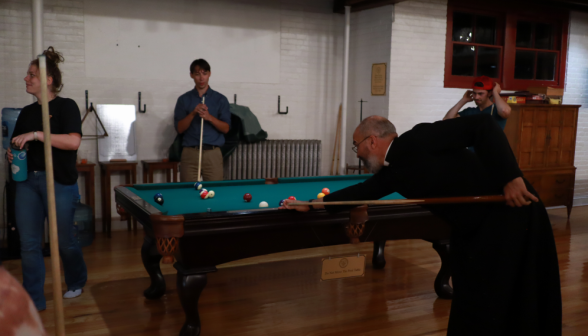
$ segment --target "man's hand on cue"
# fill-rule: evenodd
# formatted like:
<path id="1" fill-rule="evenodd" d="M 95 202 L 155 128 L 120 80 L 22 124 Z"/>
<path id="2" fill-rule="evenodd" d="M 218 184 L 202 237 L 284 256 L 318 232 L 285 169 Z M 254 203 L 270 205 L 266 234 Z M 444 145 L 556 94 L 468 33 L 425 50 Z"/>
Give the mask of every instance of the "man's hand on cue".
<path id="1" fill-rule="evenodd" d="M 209 113 L 208 108 L 206 105 L 202 104 L 196 107 L 197 113 L 203 120 L 207 121 L 211 121 L 210 120 L 212 116 Z M 199 106 L 201 107 L 199 108 L 198 108 Z"/>
<path id="2" fill-rule="evenodd" d="M 206 105 L 201 103 L 197 105 L 191 113 L 193 115 L 201 115 L 199 114 L 203 111 L 208 111 L 208 109 Z"/>
<path id="3" fill-rule="evenodd" d="M 513 180 L 504 186 L 504 196 L 506 200 L 506 205 L 513 207 L 520 207 L 531 204 L 531 201 L 538 202 L 539 200 L 538 198 L 527 190 L 524 180 L 520 177 Z"/>
<path id="4" fill-rule="evenodd" d="M 283 206 L 279 207 L 279 209 L 283 209 L 294 210 L 301 212 L 306 212 L 310 211 L 310 206 L 305 205 L 295 206 L 289 205 L 290 203 L 299 202 L 301 201 L 299 200 L 293 200 L 286 199 L 284 202 Z M 323 199 L 317 199 L 313 201 L 313 208 L 316 209 L 324 209 L 324 206 L 319 203 L 323 203 Z"/>

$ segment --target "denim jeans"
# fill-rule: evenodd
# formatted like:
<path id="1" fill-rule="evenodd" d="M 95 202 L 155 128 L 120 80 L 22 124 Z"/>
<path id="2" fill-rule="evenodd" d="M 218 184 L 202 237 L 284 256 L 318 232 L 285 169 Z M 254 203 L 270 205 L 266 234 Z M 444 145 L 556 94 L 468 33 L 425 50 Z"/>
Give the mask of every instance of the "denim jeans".
<path id="1" fill-rule="evenodd" d="M 44 171 L 29 172 L 27 180 L 22 182 L 17 182 L 15 203 L 16 223 L 20 234 L 23 277 L 23 286 L 31 297 L 38 310 L 46 309 L 46 303 L 44 295 L 45 265 L 42 253 L 42 247 L 45 217 L 48 217 L 48 203 L 46 185 L 46 175 Z M 62 260 L 66 283 L 68 290 L 76 290 L 84 287 L 87 280 L 87 271 L 81 249 L 76 239 L 76 229 L 74 225 L 74 214 L 79 195 L 78 184 L 66 185 L 55 182 L 55 190 L 56 212 L 58 232 L 59 252 Z"/>

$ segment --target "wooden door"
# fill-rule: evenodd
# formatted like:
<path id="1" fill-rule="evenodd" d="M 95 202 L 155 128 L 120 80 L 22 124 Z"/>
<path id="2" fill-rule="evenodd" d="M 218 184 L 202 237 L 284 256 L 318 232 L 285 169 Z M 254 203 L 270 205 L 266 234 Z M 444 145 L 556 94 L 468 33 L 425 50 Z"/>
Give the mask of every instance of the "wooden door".
<path id="1" fill-rule="evenodd" d="M 560 155 L 558 160 L 559 166 L 573 166 L 574 162 L 575 151 L 576 137 L 576 132 L 578 113 L 578 108 L 566 108 L 562 110 L 562 111 Z"/>
<path id="2" fill-rule="evenodd" d="M 561 147 L 562 143 L 561 139 L 562 131 L 562 109 L 558 108 L 551 108 L 549 115 L 548 128 L 548 132 L 546 136 L 547 147 L 546 166 L 549 167 L 556 167 L 560 165 Z"/>
<path id="3" fill-rule="evenodd" d="M 519 152 L 519 164 L 520 168 L 545 167 L 548 153 L 547 150 L 547 136 L 549 132 L 550 124 L 550 120 L 549 115 L 550 109 L 546 108 L 530 107 L 525 106 L 520 108 L 521 114 L 521 132 Z"/>

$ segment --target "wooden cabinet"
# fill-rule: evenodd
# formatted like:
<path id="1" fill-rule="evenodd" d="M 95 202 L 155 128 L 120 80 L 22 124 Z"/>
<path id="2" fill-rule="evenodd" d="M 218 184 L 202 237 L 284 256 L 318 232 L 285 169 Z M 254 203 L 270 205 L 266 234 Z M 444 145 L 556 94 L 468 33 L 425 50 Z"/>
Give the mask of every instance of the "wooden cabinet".
<path id="1" fill-rule="evenodd" d="M 567 206 L 569 216 L 573 203 L 575 175 L 574 159 L 579 105 L 519 105 L 511 104 L 512 111 L 504 130 L 521 169 L 525 177 L 535 187 L 546 207 L 563 205 Z"/>

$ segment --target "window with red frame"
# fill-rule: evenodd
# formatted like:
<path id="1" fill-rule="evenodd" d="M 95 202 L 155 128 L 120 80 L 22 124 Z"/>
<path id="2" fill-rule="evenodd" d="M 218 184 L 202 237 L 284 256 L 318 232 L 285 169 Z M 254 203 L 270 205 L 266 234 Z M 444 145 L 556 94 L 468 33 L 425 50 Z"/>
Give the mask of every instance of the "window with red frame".
<path id="1" fill-rule="evenodd" d="M 494 6 L 494 11 L 487 11 L 459 1 L 450 1 L 448 8 L 448 14 L 445 67 L 445 87 L 460 88 L 470 88 L 474 77 L 485 75 L 496 80 L 507 90 L 525 90 L 531 86 L 540 86 L 563 87 L 565 76 L 565 56 L 567 44 L 567 35 L 568 13 L 559 11 L 533 12 L 505 6 L 502 13 L 499 6 Z"/>
<path id="2" fill-rule="evenodd" d="M 475 77 L 484 75 L 498 80 L 500 77 L 500 65 L 503 55 L 502 40 L 502 32 L 499 28 L 501 21 L 496 17 L 465 12 L 454 11 L 453 15 L 451 43 L 452 53 L 451 76 L 471 77 Z"/>

